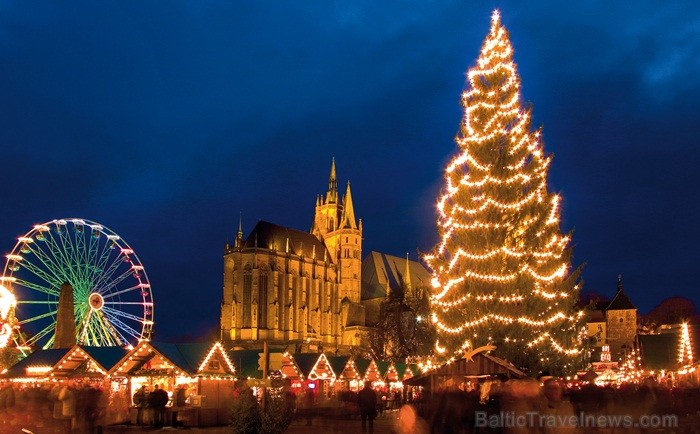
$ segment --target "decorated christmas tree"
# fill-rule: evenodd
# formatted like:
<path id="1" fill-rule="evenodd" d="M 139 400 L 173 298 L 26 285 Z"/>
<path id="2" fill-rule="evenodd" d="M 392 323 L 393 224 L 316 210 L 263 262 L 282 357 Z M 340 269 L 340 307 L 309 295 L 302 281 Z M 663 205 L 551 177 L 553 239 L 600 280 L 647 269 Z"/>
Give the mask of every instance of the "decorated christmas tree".
<path id="1" fill-rule="evenodd" d="M 439 242 L 426 260 L 433 272 L 432 318 L 438 333 L 435 351 L 445 359 L 459 358 L 467 351 L 486 345 L 496 346 L 495 354 L 531 371 L 544 369 L 557 371 L 569 368 L 580 352 L 581 325 L 582 313 L 575 308 L 579 289 L 579 270 L 570 270 L 571 254 L 570 235 L 561 233 L 559 226 L 559 196 L 547 191 L 547 176 L 552 157 L 544 153 L 540 130 L 532 132 L 530 112 L 521 102 L 520 83 L 507 30 L 501 23 L 499 13 L 494 11 L 490 31 L 483 44 L 476 66 L 468 71 L 468 88 L 461 97 L 465 112 L 456 141 L 460 150 L 444 170 L 445 184 L 437 203 Z"/>

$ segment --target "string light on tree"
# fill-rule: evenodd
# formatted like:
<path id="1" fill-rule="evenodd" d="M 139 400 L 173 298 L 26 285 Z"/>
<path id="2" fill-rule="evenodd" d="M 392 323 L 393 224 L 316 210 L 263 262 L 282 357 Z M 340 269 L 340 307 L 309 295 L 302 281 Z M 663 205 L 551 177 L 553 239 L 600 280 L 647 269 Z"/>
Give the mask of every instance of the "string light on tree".
<path id="1" fill-rule="evenodd" d="M 0 349 L 7 346 L 13 334 L 13 327 L 12 323 L 14 310 L 16 306 L 16 300 L 13 294 L 4 286 L 0 284 Z"/>
<path id="2" fill-rule="evenodd" d="M 681 366 L 686 365 L 691 365 L 693 362 L 693 355 L 688 323 L 683 323 L 681 327 L 679 353 L 678 361 Z"/>
<path id="3" fill-rule="evenodd" d="M 436 352 L 446 359 L 458 358 L 466 348 L 488 344 L 495 344 L 497 354 L 524 367 L 535 369 L 542 363 L 563 367 L 579 354 L 582 313 L 574 308 L 579 288 L 577 281 L 581 270 L 570 270 L 572 252 L 569 234 L 562 234 L 559 227 L 561 196 L 547 191 L 547 174 L 552 159 L 544 152 L 540 131 L 531 131 L 531 113 L 521 103 L 520 82 L 508 34 L 500 19 L 499 11 L 494 11 L 490 31 L 483 44 L 475 67 L 468 71 L 468 89 L 461 95 L 464 115 L 456 141 L 460 151 L 447 166 L 444 173 L 445 186 L 437 202 L 439 243 L 425 259 L 433 270 L 431 306 L 433 311 L 431 318 L 438 331 Z"/>

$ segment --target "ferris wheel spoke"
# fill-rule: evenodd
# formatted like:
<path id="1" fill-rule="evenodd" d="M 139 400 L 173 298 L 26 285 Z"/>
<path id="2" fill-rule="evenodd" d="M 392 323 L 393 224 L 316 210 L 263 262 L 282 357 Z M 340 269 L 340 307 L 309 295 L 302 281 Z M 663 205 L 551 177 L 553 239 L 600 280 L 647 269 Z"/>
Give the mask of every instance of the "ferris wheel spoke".
<path id="1" fill-rule="evenodd" d="M 110 302 L 104 301 L 104 305 L 114 306 L 112 305 L 132 305 L 145 306 L 149 304 L 141 301 L 135 302 L 110 301 Z M 130 288 L 129 290 L 133 290 L 134 288 Z M 113 295 L 117 295 L 116 293 L 114 294 L 110 294 Z M 137 287 L 139 286 L 135 287 L 136 288 L 139 288 Z M 104 297 L 107 298 L 107 296 Z"/>
<path id="2" fill-rule="evenodd" d="M 113 289 L 128 277 L 133 275 L 133 271 L 130 269 L 124 272 L 119 276 L 113 279 L 112 281 L 106 282 L 106 285 L 101 287 L 94 287 L 95 291 L 106 295 L 102 296 L 105 297 L 110 294 L 104 294 L 108 291 Z M 139 287 L 138 285 L 125 289 L 128 290 L 132 290 Z"/>
<path id="3" fill-rule="evenodd" d="M 57 323 L 53 322 L 47 326 L 39 332 L 34 335 L 25 341 L 26 346 L 31 346 L 37 343 L 41 339 L 54 331 L 56 324 Z M 53 335 L 47 344 L 48 345 L 53 345 Z M 43 347 L 46 348 L 46 346 Z"/>
<path id="4" fill-rule="evenodd" d="M 52 274 L 59 280 L 62 278 L 65 280 L 65 267 L 62 267 L 54 260 L 39 246 L 34 243 L 27 243 L 27 247 L 30 249 L 30 253 L 34 254 L 34 255 L 48 270 Z"/>
<path id="5" fill-rule="evenodd" d="M 119 316 L 125 318 L 130 319 L 137 322 L 142 323 L 144 322 L 144 318 L 125 312 L 116 310 L 116 309 L 104 307 L 104 311 L 113 315 Z"/>
<path id="6" fill-rule="evenodd" d="M 116 327 L 120 330 L 119 333 L 122 331 L 137 339 L 141 337 L 141 333 L 136 330 L 122 321 L 120 319 L 105 311 L 103 311 L 104 315 L 109 321 L 112 325 Z"/>
<path id="7" fill-rule="evenodd" d="M 89 328 L 89 322 L 92 315 L 92 309 L 89 309 L 85 314 L 83 319 L 81 319 L 79 323 L 80 325 L 79 335 L 78 340 L 78 344 L 84 344 L 87 332 Z"/>
<path id="8" fill-rule="evenodd" d="M 101 277 L 109 259 L 112 255 L 113 248 L 107 246 L 103 251 L 98 260 L 97 260 L 90 277 L 90 282 L 91 288 L 95 288 Z"/>
<path id="9" fill-rule="evenodd" d="M 121 265 L 123 265 L 124 260 L 121 255 L 113 261 L 108 268 L 93 285 L 93 289 L 98 292 L 103 293 L 100 289 L 107 285 L 107 283 L 111 280 L 113 275 L 118 271 Z"/>
<path id="10" fill-rule="evenodd" d="M 98 314 L 100 326 L 103 333 L 104 338 L 113 346 L 119 345 L 128 341 L 110 321 L 104 311 L 100 311 Z"/>
<path id="11" fill-rule="evenodd" d="M 96 311 L 91 319 L 90 326 L 90 336 L 94 345 L 101 346 L 114 346 L 118 344 L 115 340 L 110 326 L 104 322 L 104 319 L 100 311 Z"/>
<path id="12" fill-rule="evenodd" d="M 43 304 L 52 305 L 56 305 L 59 303 L 56 301 L 45 301 L 25 300 L 18 300 L 15 302 L 19 305 L 32 304 Z"/>
<path id="13" fill-rule="evenodd" d="M 87 282 L 87 290 L 89 293 L 96 261 L 99 244 L 99 235 L 95 236 L 92 233 L 92 227 L 88 226 L 89 231 L 84 230 L 83 234 L 80 238 L 82 239 L 82 253 L 81 251 L 84 266 L 81 271 L 85 282 Z M 85 243 L 85 237 L 88 237 L 89 241 Z"/>
<path id="14" fill-rule="evenodd" d="M 17 279 L 14 283 L 18 286 L 30 289 L 58 297 L 59 295 L 59 290 L 43 286 L 36 283 L 20 279 Z M 17 303 L 22 303 L 19 299 Z M 61 285 L 56 285 L 59 286 Z"/>
<path id="15" fill-rule="evenodd" d="M 80 259 L 75 246 L 74 240 L 74 236 L 72 236 L 68 227 L 66 227 L 60 232 L 60 236 L 62 243 L 66 259 L 66 263 L 71 265 L 70 269 L 72 274 L 75 281 L 79 281 L 80 278 L 77 270 L 79 269 L 81 264 Z"/>
<path id="16" fill-rule="evenodd" d="M 22 325 L 48 317 L 53 317 L 57 313 L 57 309 L 46 313 L 29 318 L 18 322 L 19 325 Z"/>
<path id="17" fill-rule="evenodd" d="M 140 285 L 137 285 L 127 288 L 111 293 L 105 295 L 102 297 L 106 300 L 125 293 L 139 289 L 140 289 Z M 135 302 L 131 304 L 144 304 L 141 302 Z M 108 304 L 112 304 L 119 303 L 121 302 L 111 302 Z"/>
<path id="18" fill-rule="evenodd" d="M 60 247 L 61 245 L 65 245 L 71 241 L 65 238 L 67 230 L 67 228 L 63 228 L 59 233 L 59 237 L 61 244 L 57 242 L 52 231 L 48 231 L 48 236 L 45 241 L 48 248 L 55 258 L 60 258 L 61 269 L 65 279 L 69 279 L 72 281 L 77 281 L 77 276 L 73 268 L 70 256 L 65 249 Z"/>
<path id="19" fill-rule="evenodd" d="M 22 265 L 25 269 L 39 278 L 43 280 L 48 284 L 53 286 L 56 288 L 60 288 L 63 282 L 59 281 L 58 278 L 47 273 L 35 265 L 28 261 L 23 261 Z M 19 279 L 16 280 L 20 281 L 27 282 L 26 281 Z M 58 293 L 58 289 L 53 289 L 57 293 Z"/>
<path id="20" fill-rule="evenodd" d="M 86 266 L 86 252 L 85 241 L 84 237 L 85 227 L 84 226 L 80 232 L 77 227 L 78 226 L 74 226 L 73 231 L 74 231 L 73 235 L 71 239 L 75 241 L 75 243 L 73 246 L 73 251 L 75 262 L 77 264 L 76 273 L 80 276 L 81 280 L 85 278 L 84 273 Z"/>

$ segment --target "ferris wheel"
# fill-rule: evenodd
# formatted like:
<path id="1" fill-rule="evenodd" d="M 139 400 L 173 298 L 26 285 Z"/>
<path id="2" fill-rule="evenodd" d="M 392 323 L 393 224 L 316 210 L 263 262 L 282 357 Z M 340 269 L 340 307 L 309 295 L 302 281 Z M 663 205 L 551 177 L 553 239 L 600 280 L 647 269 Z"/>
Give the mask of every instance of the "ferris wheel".
<path id="1" fill-rule="evenodd" d="M 14 339 L 22 348 L 52 348 L 55 338 L 56 324 L 61 288 L 69 284 L 72 289 L 76 340 L 78 344 L 93 346 L 123 346 L 150 339 L 153 322 L 153 299 L 150 285 L 144 268 L 133 250 L 121 237 L 102 225 L 88 220 L 73 218 L 54 220 L 36 226 L 19 239 L 11 253 L 6 256 L 6 263 L 0 283 L 14 298 L 14 326 L 20 328 Z"/>

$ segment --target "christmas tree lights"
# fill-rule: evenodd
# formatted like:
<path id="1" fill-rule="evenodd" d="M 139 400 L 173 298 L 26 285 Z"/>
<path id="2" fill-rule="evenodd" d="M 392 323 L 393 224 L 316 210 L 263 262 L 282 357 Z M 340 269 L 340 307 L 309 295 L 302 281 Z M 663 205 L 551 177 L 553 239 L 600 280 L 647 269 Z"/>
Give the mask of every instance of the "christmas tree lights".
<path id="1" fill-rule="evenodd" d="M 12 319 L 13 321 L 13 313 L 16 306 L 16 300 L 13 294 L 4 286 L 0 284 L 0 349 L 7 346 L 12 336 L 13 332 Z"/>
<path id="2" fill-rule="evenodd" d="M 678 360 L 680 365 L 691 365 L 693 362 L 693 355 L 688 324 L 684 322 L 681 327 L 679 354 Z"/>
<path id="3" fill-rule="evenodd" d="M 468 71 L 468 90 L 461 95 L 465 115 L 456 141 L 460 151 L 444 169 L 445 186 L 437 202 L 439 242 L 426 260 L 433 272 L 431 301 L 433 322 L 438 330 L 437 353 L 448 359 L 458 358 L 465 349 L 490 344 L 495 345 L 500 356 L 521 365 L 546 365 L 563 367 L 570 364 L 572 357 L 579 354 L 580 327 L 583 314 L 574 308 L 579 288 L 577 282 L 580 270 L 570 270 L 571 251 L 569 235 L 562 234 L 559 227 L 561 196 L 547 191 L 547 174 L 552 159 L 544 152 L 540 131 L 531 131 L 531 113 L 521 104 L 520 81 L 507 31 L 501 22 L 499 12 L 494 11 L 490 31 L 483 44 L 476 66 Z"/>

